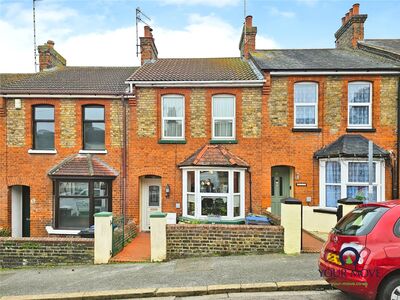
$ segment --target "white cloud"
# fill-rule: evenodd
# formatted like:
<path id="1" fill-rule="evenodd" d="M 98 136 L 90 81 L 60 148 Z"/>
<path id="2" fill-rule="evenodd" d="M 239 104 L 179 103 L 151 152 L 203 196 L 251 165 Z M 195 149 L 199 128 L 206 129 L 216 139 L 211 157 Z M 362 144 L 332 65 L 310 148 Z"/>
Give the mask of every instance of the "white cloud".
<path id="1" fill-rule="evenodd" d="M 167 5 L 196 5 L 213 6 L 218 7 L 233 6 L 239 4 L 240 0 L 160 0 L 162 4 Z"/>
<path id="2" fill-rule="evenodd" d="M 295 17 L 296 14 L 294 12 L 290 11 L 282 11 L 278 9 L 275 7 L 271 7 L 269 10 L 271 14 L 272 15 L 287 18 L 291 18 Z"/>
<path id="3" fill-rule="evenodd" d="M 41 44 L 48 39 L 55 40 L 55 49 L 66 58 L 68 65 L 96 66 L 115 66 L 138 65 L 140 60 L 136 56 L 135 26 L 118 28 L 113 30 L 96 32 L 83 33 L 72 26 L 68 26 L 68 17 L 65 22 L 55 22 L 51 19 L 41 23 L 40 37 L 46 37 L 37 43 Z M 160 57 L 226 57 L 239 55 L 238 47 L 241 31 L 241 26 L 235 27 L 213 15 L 205 16 L 194 14 L 188 17 L 187 25 L 178 30 L 159 26 L 156 23 L 152 24 L 153 32 Z M 16 26 L 5 19 L 0 21 L 0 35 L 2 39 L 2 44 L 8 47 L 2 47 L 0 58 L 0 72 L 33 72 L 33 64 L 32 28 L 30 24 Z M 273 39 L 257 34 L 257 49 L 275 48 L 279 47 Z M 144 32 L 141 27 L 139 33 Z"/>

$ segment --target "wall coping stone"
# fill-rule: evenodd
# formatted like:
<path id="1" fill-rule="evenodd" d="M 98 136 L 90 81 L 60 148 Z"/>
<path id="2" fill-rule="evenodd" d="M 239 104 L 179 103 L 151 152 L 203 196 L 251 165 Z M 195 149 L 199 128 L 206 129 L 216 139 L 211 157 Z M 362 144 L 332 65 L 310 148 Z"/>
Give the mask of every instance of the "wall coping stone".
<path id="1" fill-rule="evenodd" d="M 5 242 L 30 242 L 51 243 L 60 243 L 65 242 L 78 243 L 93 244 L 95 239 L 91 238 L 76 238 L 46 237 L 21 237 L 17 238 L 13 237 L 0 237 L 0 243 Z"/>

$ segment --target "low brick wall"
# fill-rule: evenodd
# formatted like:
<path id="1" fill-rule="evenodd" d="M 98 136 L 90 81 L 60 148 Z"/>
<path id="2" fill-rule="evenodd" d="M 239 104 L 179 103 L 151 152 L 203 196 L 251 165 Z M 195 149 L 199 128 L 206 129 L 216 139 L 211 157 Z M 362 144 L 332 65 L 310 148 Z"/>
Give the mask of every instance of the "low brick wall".
<path id="1" fill-rule="evenodd" d="M 280 226 L 239 225 L 221 225 L 217 224 L 213 225 L 205 224 L 178 224 L 176 225 L 167 225 L 167 254 L 168 258 L 174 258 L 194 256 L 223 255 L 283 252 L 283 235 L 284 229 Z"/>
<path id="2" fill-rule="evenodd" d="M 1 268 L 16 268 L 26 266 L 49 266 L 75 264 L 92 264 L 94 259 L 94 239 L 80 238 L 14 238 L 6 237 L 4 238 L 0 238 L 0 264 Z"/>

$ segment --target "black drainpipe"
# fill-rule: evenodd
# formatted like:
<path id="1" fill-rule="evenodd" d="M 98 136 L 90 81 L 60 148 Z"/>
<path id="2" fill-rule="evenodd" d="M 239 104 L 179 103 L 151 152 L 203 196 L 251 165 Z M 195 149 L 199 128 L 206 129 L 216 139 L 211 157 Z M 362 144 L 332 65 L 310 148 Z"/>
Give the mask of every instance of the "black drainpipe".
<path id="1" fill-rule="evenodd" d="M 250 213 L 253 213 L 252 204 L 252 178 L 250 168 L 248 169 L 249 177 L 250 193 L 250 208 L 249 206 Z"/>
<path id="2" fill-rule="evenodd" d="M 393 195 L 392 195 L 394 199 L 398 199 L 399 197 L 399 169 L 400 165 L 399 161 L 400 155 L 400 79 L 399 77 L 398 85 L 398 89 L 397 108 L 397 139 L 396 143 L 397 149 L 395 167 L 394 182 Z"/>

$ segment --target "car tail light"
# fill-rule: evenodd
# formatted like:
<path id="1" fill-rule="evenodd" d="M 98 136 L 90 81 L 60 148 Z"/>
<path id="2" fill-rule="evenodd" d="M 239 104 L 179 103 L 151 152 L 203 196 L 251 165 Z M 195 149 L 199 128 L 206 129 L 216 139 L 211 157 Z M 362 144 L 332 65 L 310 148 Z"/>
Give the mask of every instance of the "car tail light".
<path id="1" fill-rule="evenodd" d="M 360 256 L 358 261 L 358 265 L 360 266 L 364 266 L 367 260 L 369 255 L 370 255 L 370 250 L 368 248 L 364 248 L 361 252 L 360 250 Z"/>

